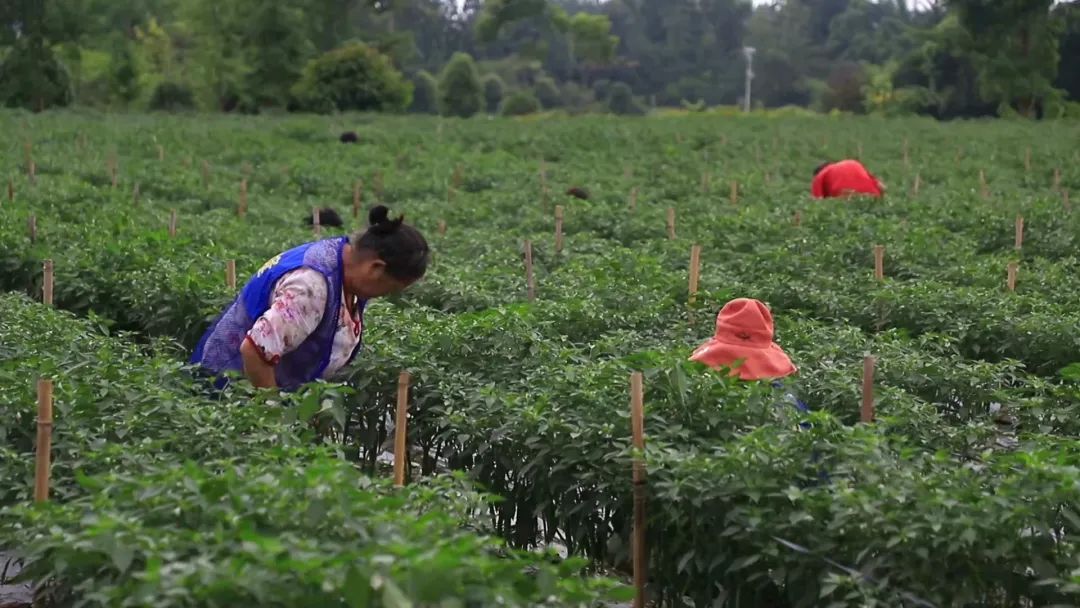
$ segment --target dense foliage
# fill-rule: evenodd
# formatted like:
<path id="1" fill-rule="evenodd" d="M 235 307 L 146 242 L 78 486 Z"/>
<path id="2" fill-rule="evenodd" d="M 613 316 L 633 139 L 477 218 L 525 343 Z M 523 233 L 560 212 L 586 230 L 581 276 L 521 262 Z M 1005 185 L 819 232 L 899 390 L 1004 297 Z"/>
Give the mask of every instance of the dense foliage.
<path id="1" fill-rule="evenodd" d="M 0 4 L 0 55 L 29 41 L 35 70 L 51 69 L 54 55 L 71 75 L 76 102 L 101 107 L 123 105 L 143 109 L 159 81 L 178 82 L 193 90 L 202 109 L 256 111 L 269 106 L 290 107 L 291 90 L 309 59 L 359 40 L 385 53 L 404 74 L 440 73 L 456 52 L 469 53 L 480 65 L 481 72 L 497 72 L 510 90 L 532 88 L 538 76 L 551 77 L 571 111 L 592 110 L 600 99 L 567 94 L 589 90 L 596 80 L 622 81 L 640 98 L 671 107 L 697 103 L 736 106 L 745 94 L 746 46 L 757 49 L 753 64 L 753 102 L 768 108 L 797 105 L 821 111 L 838 110 L 887 114 L 919 112 L 943 118 L 997 114 L 1055 117 L 1079 111 L 1080 83 L 1074 68 L 1080 42 L 1080 1 L 1022 0 L 794 0 L 762 2 L 745 0 L 345 0 L 234 0 L 224 5 L 217 0 L 24 0 Z M 35 109 L 34 100 L 53 102 L 47 80 L 30 79 L 19 105 Z"/>
<path id="2" fill-rule="evenodd" d="M 302 77 L 293 88 L 293 94 L 302 109 L 319 112 L 344 111 L 380 111 L 389 112 L 402 111 L 409 107 L 412 99 L 412 86 L 394 67 L 388 57 L 365 44 L 355 43 L 329 52 L 310 62 L 304 70 Z"/>
<path id="3" fill-rule="evenodd" d="M 485 94 L 484 87 L 475 63 L 472 57 L 465 53 L 456 53 L 440 74 L 438 90 L 439 94 L 439 107 L 442 115 L 468 118 L 482 111 L 485 106 Z"/>
<path id="4" fill-rule="evenodd" d="M 1080 431 L 1077 223 L 1063 191 L 1080 189 L 1076 124 L 1023 125 L 714 116 L 471 121 L 413 118 L 208 118 L 3 115 L 8 167 L 23 166 L 27 141 L 38 169 L 36 186 L 16 175 L 13 201 L 0 204 L 0 289 L 38 294 L 42 259 L 56 260 L 56 305 L 84 319 L 41 310 L 20 297 L 5 298 L 0 363 L 6 477 L 25 480 L 3 496 L 7 505 L 26 502 L 31 468 L 33 377 L 44 374 L 60 378 L 55 507 L 6 509 L 2 521 L 35 561 L 34 569 L 110 598 L 138 591 L 153 556 L 179 552 L 188 568 L 154 580 L 153 594 L 201 588 L 190 581 L 223 575 L 211 566 L 243 559 L 252 575 L 183 605 L 260 601 L 260 587 L 289 605 L 333 602 L 350 579 L 344 560 L 366 562 L 369 548 L 348 542 L 386 521 L 407 555 L 384 570 L 407 578 L 429 566 L 410 549 L 439 539 L 438 551 L 471 564 L 491 541 L 455 529 L 464 522 L 493 530 L 519 550 L 557 544 L 605 569 L 626 569 L 631 501 L 627 376 L 645 370 L 650 568 L 654 593 L 668 605 L 728 606 L 1067 605 L 1080 601 L 1075 435 Z M 430 275 L 402 296 L 368 307 L 364 351 L 340 386 L 324 385 L 274 406 L 239 389 L 212 402 L 193 392 L 165 338 L 188 348 L 232 296 L 222 276 L 228 258 L 246 275 L 284 248 L 311 238 L 301 221 L 315 203 L 349 209 L 356 179 L 364 180 L 364 208 L 379 195 L 426 231 L 436 251 Z M 801 370 L 791 385 L 814 411 L 804 418 L 768 386 L 732 382 L 686 362 L 690 349 L 712 333 L 713 315 L 724 302 L 739 295 L 768 301 L 778 321 L 778 338 Z M 338 462 L 325 449 L 377 477 L 399 370 L 411 370 L 410 483 L 421 485 L 408 509 L 432 518 L 391 518 L 389 491 Z M 885 200 L 810 201 L 807 194 L 811 169 L 824 159 L 859 155 L 889 187 Z M 875 424 L 858 425 L 861 358 L 877 354 Z M 273 556 L 307 551 L 309 538 L 330 547 L 305 562 L 326 574 L 306 579 Z M 321 489 L 341 487 L 341 503 L 325 504 L 327 527 L 298 515 Z M 702 245 L 701 294 L 687 305 L 687 258 L 692 244 Z M 505 562 L 482 561 L 478 593 L 502 594 Z M 574 563 L 553 569 L 566 603 L 595 588 L 568 574 Z M 453 470 L 503 500 L 478 509 L 467 486 L 443 479 Z M 532 240 L 538 299 L 526 301 L 522 240 Z M 185 504 L 191 530 L 178 532 L 162 516 L 165 503 Z M 437 590 L 457 598 L 460 587 L 417 583 L 405 592 L 419 601 Z M 114 530 L 145 561 L 116 563 Z M 565 207 L 565 247 L 554 251 L 554 205 Z M 452 563 L 441 563 L 432 580 L 472 581 Z M 339 146 L 336 134 L 359 123 L 365 135 L 357 146 Z M 872 247 L 886 246 L 885 280 L 874 281 Z M 250 184 L 247 216 L 234 214 L 239 182 Z M 1016 292 L 1004 289 L 1007 263 L 1020 263 Z M 1016 215 L 1026 219 L 1023 247 L 1013 249 Z M 324 448 L 311 448 L 315 431 L 288 421 L 314 419 Z M 271 519 L 256 537 L 236 521 Z M 562 198 L 570 185 L 588 188 L 590 200 Z M 106 161 L 117 155 L 119 187 L 111 188 Z M 545 582 L 540 578 L 517 597 L 534 602 Z M 171 239 L 166 229 L 171 209 L 179 211 L 178 234 Z M 665 215 L 676 209 L 675 239 L 666 238 Z M 218 504 L 227 486 L 241 504 L 229 509 Z M 458 164 L 462 181 L 448 200 L 447 188 Z M 100 527 L 82 523 L 87 511 L 104 514 Z M 37 242 L 27 239 L 29 214 L 36 217 Z M 220 544 L 206 542 L 205 531 L 221 529 Z M 84 550 L 91 562 L 59 559 Z"/>

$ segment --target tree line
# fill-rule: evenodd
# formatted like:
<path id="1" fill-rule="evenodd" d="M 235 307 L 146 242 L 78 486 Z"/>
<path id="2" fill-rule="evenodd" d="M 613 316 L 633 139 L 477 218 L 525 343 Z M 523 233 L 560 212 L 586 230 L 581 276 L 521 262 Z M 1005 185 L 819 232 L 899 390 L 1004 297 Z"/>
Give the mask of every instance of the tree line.
<path id="1" fill-rule="evenodd" d="M 748 46 L 753 48 L 751 105 L 768 108 L 799 106 L 824 111 L 889 114 L 923 113 L 942 118 L 1000 115 L 1036 117 L 1080 114 L 1080 70 L 1062 68 L 1080 61 L 1080 0 L 924 0 L 912 9 L 906 0 L 779 0 L 759 6 L 747 0 L 228 0 L 10 0 L 0 4 L 0 104 L 38 110 L 72 103 L 115 109 L 193 109 L 248 112 L 362 110 L 440 112 L 465 116 L 480 111 L 522 113 L 538 110 L 641 112 L 646 105 L 700 107 L 744 103 Z"/>

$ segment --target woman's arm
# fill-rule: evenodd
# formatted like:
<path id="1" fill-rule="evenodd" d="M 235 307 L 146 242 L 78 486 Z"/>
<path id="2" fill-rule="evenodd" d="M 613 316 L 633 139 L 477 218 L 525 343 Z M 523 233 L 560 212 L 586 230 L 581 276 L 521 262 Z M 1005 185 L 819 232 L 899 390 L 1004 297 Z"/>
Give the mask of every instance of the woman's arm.
<path id="1" fill-rule="evenodd" d="M 270 307 L 256 321 L 243 342 L 240 349 L 245 375 L 254 386 L 261 388 L 274 388 L 277 384 L 274 370 L 282 356 L 294 350 L 311 335 L 322 319 L 327 299 L 327 287 L 325 278 L 316 271 L 304 268 L 285 274 L 278 282 L 274 290 Z"/>
<path id="2" fill-rule="evenodd" d="M 258 388 L 276 388 L 276 378 L 273 365 L 265 360 L 259 348 L 249 339 L 245 339 L 241 346 L 240 351 L 242 357 L 244 374 L 253 385 Z"/>

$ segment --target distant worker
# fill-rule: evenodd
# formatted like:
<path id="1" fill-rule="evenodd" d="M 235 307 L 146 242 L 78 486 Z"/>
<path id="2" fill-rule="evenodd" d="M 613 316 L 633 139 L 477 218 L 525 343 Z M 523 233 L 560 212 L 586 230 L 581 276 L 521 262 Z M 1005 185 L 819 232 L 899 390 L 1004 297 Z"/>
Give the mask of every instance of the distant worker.
<path id="1" fill-rule="evenodd" d="M 390 219 L 388 209 L 381 205 L 370 209 L 368 229 L 351 237 L 336 237 L 305 244 L 271 258 L 243 287 L 238 297 L 210 327 L 196 348 L 190 361 L 215 377 L 218 389 L 227 383 L 224 372 L 241 372 L 255 387 L 294 390 L 309 382 L 329 376 L 351 363 L 362 343 L 364 309 L 369 300 L 402 291 L 425 275 L 430 256 L 428 245 L 421 233 L 400 218 Z"/>
<path id="2" fill-rule="evenodd" d="M 796 373 L 797 369 L 788 356 L 774 340 L 774 325 L 771 313 L 765 304 L 755 299 L 740 298 L 729 301 L 717 315 L 715 335 L 696 349 L 689 358 L 713 368 L 730 368 L 730 374 L 744 381 L 769 381 L 774 388 L 785 390 L 785 400 L 801 412 L 809 412 L 808 407 L 783 384 L 782 379 Z"/>
<path id="3" fill-rule="evenodd" d="M 828 198 L 845 197 L 853 195 L 865 195 L 879 197 L 885 192 L 882 183 L 873 175 L 869 172 L 863 164 L 856 160 L 844 160 L 833 163 L 823 163 L 815 169 L 811 190 L 813 198 Z"/>

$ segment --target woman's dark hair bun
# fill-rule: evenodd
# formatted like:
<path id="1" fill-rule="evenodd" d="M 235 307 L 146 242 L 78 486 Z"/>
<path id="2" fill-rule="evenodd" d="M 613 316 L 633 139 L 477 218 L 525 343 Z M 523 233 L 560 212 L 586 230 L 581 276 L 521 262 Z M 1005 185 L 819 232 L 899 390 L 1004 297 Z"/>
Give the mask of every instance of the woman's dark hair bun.
<path id="1" fill-rule="evenodd" d="M 404 222 L 404 216 L 399 216 L 393 219 L 389 218 L 389 209 L 383 205 L 378 205 L 369 210 L 369 230 L 376 234 L 384 235 L 392 233 Z"/>

